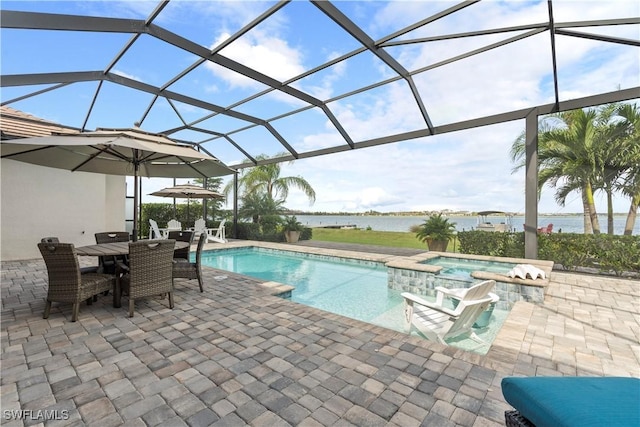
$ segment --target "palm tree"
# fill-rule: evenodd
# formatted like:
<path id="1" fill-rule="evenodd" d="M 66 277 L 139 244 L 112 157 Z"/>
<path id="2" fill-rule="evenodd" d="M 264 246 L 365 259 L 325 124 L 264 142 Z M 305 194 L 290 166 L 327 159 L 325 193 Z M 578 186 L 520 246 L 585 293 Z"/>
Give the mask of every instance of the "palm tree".
<path id="1" fill-rule="evenodd" d="M 568 195 L 575 191 L 580 191 L 583 204 L 585 233 L 599 233 L 600 229 L 593 194 L 593 189 L 597 168 L 596 155 L 595 151 L 598 135 L 595 123 L 596 111 L 573 110 L 554 114 L 543 119 L 539 127 L 538 146 L 539 171 L 538 178 L 538 193 L 546 184 L 556 188 L 555 198 L 560 205 L 564 207 Z M 523 133 L 512 143 L 511 154 L 512 160 L 517 163 L 514 171 L 524 167 L 525 145 L 525 137 Z"/>
<path id="2" fill-rule="evenodd" d="M 263 218 L 273 216 L 278 216 L 284 212 L 283 204 L 276 200 L 275 200 L 265 193 L 245 193 L 241 199 L 241 206 L 238 213 L 241 218 L 250 218 L 253 223 L 260 224 Z"/>
<path id="3" fill-rule="evenodd" d="M 635 104 L 617 104 L 604 105 L 596 110 L 575 110 L 552 115 L 545 118 L 541 121 L 539 128 L 538 154 L 539 160 L 539 193 L 546 183 L 556 188 L 556 200 L 563 206 L 569 194 L 580 190 L 585 214 L 585 233 L 600 233 L 593 195 L 594 191 L 605 191 L 607 200 L 607 215 L 608 233 L 613 235 L 613 194 L 618 191 L 627 196 L 631 202 L 624 233 L 628 235 L 632 233 L 640 201 L 640 112 Z M 524 166 L 525 146 L 525 136 L 523 132 L 514 142 L 511 149 L 511 156 L 516 164 L 514 172 Z"/>
<path id="4" fill-rule="evenodd" d="M 256 166 L 249 169 L 239 178 L 239 186 L 244 189 L 244 194 L 268 194 L 272 200 L 282 203 L 286 202 L 289 192 L 291 188 L 296 188 L 302 191 L 307 196 L 311 203 L 315 202 L 316 196 L 315 191 L 309 183 L 303 178 L 299 176 L 281 177 L 281 167 L 279 163 L 270 163 Z M 231 190 L 231 182 L 225 188 L 224 192 L 226 196 Z M 264 155 L 256 156 L 256 160 L 265 160 L 270 157 Z"/>
<path id="5" fill-rule="evenodd" d="M 607 231 L 610 236 L 614 234 L 613 194 L 617 190 L 616 184 L 625 170 L 619 160 L 620 145 L 619 141 L 620 137 L 623 133 L 623 127 L 620 120 L 616 120 L 619 104 L 614 103 L 602 106 L 597 111 L 595 120 L 596 134 L 594 141 L 594 159 L 596 167 L 594 179 L 594 190 L 601 190 L 605 192 L 607 203 Z"/>
<path id="6" fill-rule="evenodd" d="M 630 198 L 630 206 L 625 225 L 624 234 L 631 235 L 635 224 L 637 213 L 640 203 L 640 111 L 635 104 L 623 104 L 618 106 L 617 115 L 622 119 L 621 124 L 624 130 L 619 140 L 620 144 L 618 159 L 620 163 L 621 167 L 624 171 L 619 181 L 618 188 L 624 194 Z"/>

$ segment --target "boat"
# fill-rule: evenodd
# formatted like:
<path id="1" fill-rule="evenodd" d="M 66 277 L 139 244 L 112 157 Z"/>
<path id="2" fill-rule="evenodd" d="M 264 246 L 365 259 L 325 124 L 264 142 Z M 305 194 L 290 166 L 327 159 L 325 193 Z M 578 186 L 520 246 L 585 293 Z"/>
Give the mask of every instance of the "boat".
<path id="1" fill-rule="evenodd" d="M 492 210 L 490 211 L 482 211 L 477 213 L 478 219 L 476 229 L 478 230 L 494 232 L 505 232 L 512 231 L 512 220 L 513 214 L 501 211 L 496 211 Z"/>

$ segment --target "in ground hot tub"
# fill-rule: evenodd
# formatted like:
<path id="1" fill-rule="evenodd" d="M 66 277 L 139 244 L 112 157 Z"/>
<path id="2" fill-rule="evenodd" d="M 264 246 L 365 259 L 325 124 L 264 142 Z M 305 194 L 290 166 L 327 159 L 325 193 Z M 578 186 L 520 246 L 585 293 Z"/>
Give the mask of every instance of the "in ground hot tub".
<path id="1" fill-rule="evenodd" d="M 496 305 L 499 309 L 508 310 L 518 301 L 526 301 L 534 303 L 544 303 L 544 291 L 549 282 L 549 278 L 553 265 L 553 261 L 546 261 L 459 254 L 436 252 L 428 252 L 414 256 L 394 260 L 387 263 L 388 271 L 388 288 L 413 293 L 418 295 L 435 296 L 435 287 L 442 286 L 450 289 L 470 287 L 472 283 L 482 280 L 496 280 L 496 286 L 494 291 L 500 298 Z M 546 275 L 546 279 L 528 279 L 512 278 L 508 276 L 508 272 L 518 264 L 531 264 L 543 270 Z"/>

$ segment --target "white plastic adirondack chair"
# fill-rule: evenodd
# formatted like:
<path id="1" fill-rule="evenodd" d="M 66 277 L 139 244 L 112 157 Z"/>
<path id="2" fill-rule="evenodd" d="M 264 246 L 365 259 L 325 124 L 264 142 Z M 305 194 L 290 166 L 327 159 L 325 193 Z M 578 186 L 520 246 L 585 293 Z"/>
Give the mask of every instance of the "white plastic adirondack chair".
<path id="1" fill-rule="evenodd" d="M 168 221 L 167 225 L 167 229 L 171 231 L 178 230 L 176 231 L 181 231 L 182 229 L 182 224 L 178 221 L 175 219 L 171 219 L 173 220 Z"/>
<path id="2" fill-rule="evenodd" d="M 150 227 L 150 239 L 164 239 L 167 237 L 161 233 L 157 223 L 154 219 L 149 219 Z"/>
<path id="3" fill-rule="evenodd" d="M 194 231 L 194 235 L 195 237 L 199 237 L 202 233 L 208 233 L 206 226 L 206 224 L 203 218 L 199 218 L 195 221 L 194 226 L 191 230 Z"/>
<path id="4" fill-rule="evenodd" d="M 443 306 L 444 297 L 447 293 L 454 296 L 452 292 L 446 292 L 445 288 L 437 288 L 438 292 L 436 302 L 431 302 L 410 293 L 401 293 L 405 300 L 405 325 L 409 334 L 412 326 L 429 339 L 446 344 L 446 339 L 457 337 L 461 335 L 468 335 L 477 342 L 484 342 L 471 330 L 477 319 L 489 306 L 496 296 L 489 293 L 495 285 L 495 281 L 489 280 L 475 285 L 464 292 L 455 292 L 455 297 L 460 299 L 458 306 L 453 310 Z"/>
<path id="5" fill-rule="evenodd" d="M 227 243 L 226 234 L 225 227 L 226 219 L 223 219 L 220 223 L 219 227 L 210 229 L 206 228 L 206 224 L 203 218 L 199 218 L 194 224 L 193 230 L 196 236 L 200 236 L 202 232 L 206 233 L 208 242 Z"/>
<path id="6" fill-rule="evenodd" d="M 207 235 L 207 240 L 216 242 L 221 243 L 227 243 L 225 227 L 226 219 L 223 219 L 220 223 L 218 227 L 213 229 L 209 229 Z"/>
<path id="7" fill-rule="evenodd" d="M 436 287 L 437 294 L 436 305 L 441 306 L 443 305 L 445 296 L 460 301 L 468 301 L 481 299 L 488 295 L 492 295 L 492 299 L 498 297 L 490 293 L 495 286 L 495 280 L 485 280 L 474 285 L 468 288 L 456 288 L 452 289 L 441 287 Z M 455 312 L 458 313 L 458 309 L 456 308 Z"/>

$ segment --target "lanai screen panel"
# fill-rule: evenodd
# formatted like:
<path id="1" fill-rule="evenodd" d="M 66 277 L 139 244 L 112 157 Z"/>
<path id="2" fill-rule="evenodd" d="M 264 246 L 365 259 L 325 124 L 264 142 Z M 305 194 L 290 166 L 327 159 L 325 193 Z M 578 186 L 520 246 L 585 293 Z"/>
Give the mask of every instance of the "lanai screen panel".
<path id="1" fill-rule="evenodd" d="M 105 81 L 97 92 L 96 102 L 89 116 L 84 128 L 92 130 L 100 127 L 105 128 L 132 128 L 140 119 L 140 112 L 145 110 L 154 97 L 151 94 L 143 92 L 124 86 Z M 158 126 L 144 126 L 143 129 L 154 132 L 160 130 Z M 81 122 L 75 125 L 82 128 L 83 123 Z"/>
<path id="2" fill-rule="evenodd" d="M 640 5 L 634 1 L 618 1 L 613 9 L 598 1 L 472 1 L 353 2 L 349 1 L 185 2 L 172 0 L 167 2 L 1 2 L 2 104 L 68 125 L 89 130 L 98 127 L 130 127 L 138 121 L 142 128 L 199 144 L 216 156 L 241 168 L 256 164 L 255 156 L 284 154 L 283 160 L 409 140 L 425 141 L 439 132 L 472 127 L 479 123 L 522 118 L 526 109 L 638 86 L 640 35 Z M 587 90 L 578 90 L 577 82 L 592 82 Z M 33 51 L 27 62 L 18 52 Z"/>
<path id="3" fill-rule="evenodd" d="M 291 145 L 298 152 L 308 152 L 347 144 L 342 136 L 333 124 L 328 119 L 324 112 L 318 108 L 314 107 L 294 114 L 281 117 L 272 122 L 273 126 Z"/>

